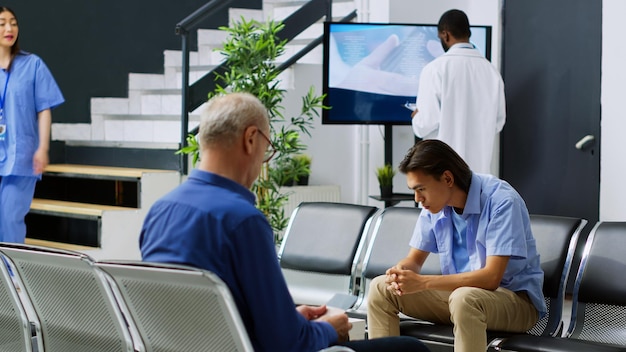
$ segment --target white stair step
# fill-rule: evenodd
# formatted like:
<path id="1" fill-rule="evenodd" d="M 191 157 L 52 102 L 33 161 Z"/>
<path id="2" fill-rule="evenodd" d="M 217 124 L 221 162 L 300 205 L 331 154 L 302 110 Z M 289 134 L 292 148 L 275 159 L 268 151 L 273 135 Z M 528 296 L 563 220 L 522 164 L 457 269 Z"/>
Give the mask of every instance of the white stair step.
<path id="1" fill-rule="evenodd" d="M 129 100 L 129 114 L 134 114 L 138 115 L 143 114 L 179 114 L 182 105 L 181 96 L 181 89 L 177 88 L 173 88 L 171 89 L 156 89 L 150 90 L 146 89 L 142 90 L 129 90 L 128 94 Z"/>
<path id="2" fill-rule="evenodd" d="M 282 21 L 302 7 L 306 1 L 299 2 L 280 2 L 272 4 L 272 9 L 266 9 L 267 12 L 269 12 L 274 20 L 280 20 Z M 355 6 L 354 1 L 333 1 L 332 13 L 333 19 L 338 19 L 344 17 L 354 10 Z"/>
<path id="3" fill-rule="evenodd" d="M 107 141 L 165 143 L 180 143 L 180 114 L 177 115 L 110 115 L 105 117 L 98 115 L 94 118 L 91 124 L 70 124 L 58 123 L 52 124 L 52 135 L 51 139 L 54 141 Z M 197 114 L 189 115 L 188 131 L 198 126 L 200 117 Z"/>
<path id="4" fill-rule="evenodd" d="M 167 95 L 163 94 L 144 94 L 140 96 L 140 115 L 151 115 L 155 114 L 164 115 L 181 115 L 182 97 L 180 91 L 176 94 Z"/>
<path id="5" fill-rule="evenodd" d="M 303 57 L 296 61 L 301 64 L 322 64 L 323 60 L 323 49 L 321 45 L 315 48 Z M 277 58 L 276 62 L 281 63 L 290 58 L 295 54 L 301 50 L 307 45 L 303 44 L 294 44 L 292 45 L 287 45 L 285 48 L 285 53 L 281 56 Z"/>
<path id="6" fill-rule="evenodd" d="M 229 26 L 233 21 L 238 23 L 241 19 L 241 16 L 247 20 L 253 19 L 260 22 L 267 20 L 264 10 L 259 10 L 239 8 L 229 8 Z"/>
<path id="7" fill-rule="evenodd" d="M 198 32 L 198 65 L 218 65 L 223 61 L 224 57 L 217 49 L 221 48 L 228 37 L 228 32 L 215 29 L 206 30 L 201 28 Z"/>
<path id="8" fill-rule="evenodd" d="M 129 111 L 129 98 L 91 98 L 90 102 L 91 104 L 91 114 L 103 114 L 107 113 L 116 114 L 127 114 Z"/>
<path id="9" fill-rule="evenodd" d="M 140 120 L 138 119 L 132 120 L 128 119 L 122 120 L 111 120 L 103 120 L 103 127 L 104 133 L 103 140 L 109 142 L 117 141 L 128 142 L 170 143 L 180 143 L 180 133 L 181 124 L 179 120 L 144 119 Z M 196 127 L 199 123 L 196 118 L 188 123 L 187 131 Z"/>
<path id="10" fill-rule="evenodd" d="M 165 67 L 164 71 L 165 85 L 166 89 L 182 88 L 182 83 L 181 66 L 174 66 L 172 67 Z M 211 70 L 215 67 L 215 65 L 199 66 L 190 66 L 189 76 L 189 80 L 190 84 L 194 83 L 198 80 L 203 77 Z"/>
<path id="11" fill-rule="evenodd" d="M 165 50 L 163 56 L 164 54 L 164 67 L 182 67 L 182 54 L 180 50 Z M 189 54 L 189 65 L 191 66 L 198 65 L 198 51 L 191 51 Z"/>
<path id="12" fill-rule="evenodd" d="M 178 50 L 164 50 L 164 74 L 130 73 L 128 85 L 129 90 L 128 98 L 92 98 L 91 103 L 92 124 L 52 124 L 52 140 L 85 140 L 91 138 L 97 141 L 118 141 L 129 142 L 170 143 L 179 141 L 182 73 L 182 53 Z M 189 80 L 191 84 L 203 77 L 222 61 L 223 57 L 216 48 L 220 47 L 229 34 L 225 31 L 211 29 L 198 31 L 198 51 L 190 52 L 190 75 Z M 231 20 L 238 20 L 242 16 L 247 19 L 265 21 L 267 16 L 273 16 L 277 19 L 284 19 L 307 2 L 302 0 L 264 0 L 264 10 L 256 10 L 232 8 L 228 12 Z M 287 45 L 285 54 L 277 59 L 278 65 L 300 50 L 313 39 L 317 38 L 323 34 L 323 24 L 320 22 L 307 29 Z M 343 16 L 355 9 L 355 2 L 351 0 L 335 0 L 333 4 L 333 16 Z M 302 64 L 321 64 L 323 56 L 323 48 L 319 46 L 298 61 Z M 279 76 L 279 87 L 286 90 L 294 88 L 293 69 L 288 69 Z M 200 107 L 190 115 L 190 126 L 195 127 L 199 120 Z"/>
<path id="13" fill-rule="evenodd" d="M 78 124 L 58 123 L 53 123 L 51 126 L 51 140 L 56 141 L 81 140 L 93 138 L 92 133 L 92 125 L 87 123 Z"/>
<path id="14" fill-rule="evenodd" d="M 180 121 L 180 111 L 172 114 L 122 114 L 116 115 L 112 114 L 102 115 L 96 115 L 96 118 L 102 119 L 106 121 L 125 121 L 123 120 L 132 121 Z M 200 117 L 199 113 L 192 113 L 188 115 L 190 121 L 199 121 Z"/>
<path id="15" fill-rule="evenodd" d="M 220 51 L 223 44 L 221 43 L 217 46 L 199 45 L 198 50 L 198 65 L 219 65 L 223 60 L 224 62 L 225 57 Z"/>
<path id="16" fill-rule="evenodd" d="M 209 46 L 220 47 L 224 41 L 228 38 L 228 32 L 217 29 L 199 29 L 197 32 L 197 42 L 198 46 Z"/>
<path id="17" fill-rule="evenodd" d="M 93 140 L 69 140 L 65 142 L 67 146 L 78 147 L 92 147 L 115 148 L 142 149 L 163 149 L 175 151 L 179 148 L 179 139 L 176 143 L 154 142 L 135 142 L 115 141 Z"/>
<path id="18" fill-rule="evenodd" d="M 165 89 L 165 80 L 163 74 L 132 73 L 129 73 L 129 79 L 128 90 L 141 90 L 148 89 L 152 90 L 157 89 Z"/>

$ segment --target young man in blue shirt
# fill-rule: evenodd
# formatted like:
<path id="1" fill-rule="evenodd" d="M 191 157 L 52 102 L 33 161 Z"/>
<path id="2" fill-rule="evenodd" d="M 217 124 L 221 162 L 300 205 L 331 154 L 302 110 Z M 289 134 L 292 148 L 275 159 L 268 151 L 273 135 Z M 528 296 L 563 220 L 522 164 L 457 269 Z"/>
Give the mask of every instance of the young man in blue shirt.
<path id="1" fill-rule="evenodd" d="M 521 332 L 531 328 L 547 310 L 542 292 L 543 274 L 530 226 L 529 213 L 522 198 L 508 183 L 493 176 L 473 173 L 463 159 L 448 145 L 438 140 L 422 140 L 409 150 L 399 169 L 406 174 L 408 187 L 415 192 L 415 201 L 421 203 L 423 209 L 415 227 L 407 257 L 372 282 L 368 311 L 368 330 L 370 337 L 399 335 L 399 312 L 413 317 L 438 323 L 454 325 L 454 347 L 457 352 L 486 351 L 486 329 Z M 420 275 L 420 269 L 430 252 L 439 253 L 442 275 Z"/>
<path id="2" fill-rule="evenodd" d="M 255 351 L 316 351 L 338 343 L 358 351 L 427 351 L 426 347 L 415 338 L 391 338 L 368 341 L 347 342 L 351 325 L 346 314 L 324 315 L 326 307 L 295 306 L 289 292 L 277 259 L 272 230 L 264 214 L 255 207 L 255 195 L 249 190 L 259 175 L 263 164 L 271 159 L 275 151 L 269 138 L 270 130 L 267 110 L 257 98 L 247 93 L 232 93 L 210 99 L 202 116 L 199 129 L 200 165 L 190 173 L 188 180 L 153 204 L 145 219 L 140 237 L 140 247 L 143 261 L 183 264 L 208 270 L 219 276 L 229 287 Z"/>

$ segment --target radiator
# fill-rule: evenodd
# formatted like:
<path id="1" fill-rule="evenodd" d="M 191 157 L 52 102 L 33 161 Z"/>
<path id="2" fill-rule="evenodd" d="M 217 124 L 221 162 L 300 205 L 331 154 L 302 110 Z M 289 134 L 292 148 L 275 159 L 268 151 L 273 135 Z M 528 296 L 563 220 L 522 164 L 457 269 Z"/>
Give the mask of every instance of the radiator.
<path id="1" fill-rule="evenodd" d="M 287 202 L 283 207 L 286 217 L 290 217 L 294 209 L 302 202 L 340 202 L 341 195 L 340 190 L 340 186 L 336 185 L 312 185 L 308 186 L 302 186 L 284 187 L 280 189 L 281 193 L 289 193 L 289 198 Z"/>

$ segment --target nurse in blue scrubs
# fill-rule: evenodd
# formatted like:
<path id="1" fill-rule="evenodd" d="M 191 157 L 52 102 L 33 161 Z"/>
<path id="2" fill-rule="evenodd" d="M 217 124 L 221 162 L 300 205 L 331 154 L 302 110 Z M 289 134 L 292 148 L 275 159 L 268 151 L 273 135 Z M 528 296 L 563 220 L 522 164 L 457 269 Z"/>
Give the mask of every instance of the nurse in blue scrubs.
<path id="1" fill-rule="evenodd" d="M 51 73 L 43 61 L 37 55 L 20 50 L 18 43 L 19 28 L 17 19 L 13 11 L 5 7 L 0 7 L 0 241 L 23 243 L 26 235 L 25 217 L 29 210 L 34 193 L 35 185 L 49 161 L 48 153 L 50 140 L 51 110 L 65 101 L 62 94 Z"/>

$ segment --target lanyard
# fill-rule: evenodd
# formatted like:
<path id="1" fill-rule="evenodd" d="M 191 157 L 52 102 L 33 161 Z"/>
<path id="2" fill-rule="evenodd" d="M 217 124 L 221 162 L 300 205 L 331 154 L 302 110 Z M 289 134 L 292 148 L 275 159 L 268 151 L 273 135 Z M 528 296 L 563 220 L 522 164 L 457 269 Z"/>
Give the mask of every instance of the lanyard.
<path id="1" fill-rule="evenodd" d="M 461 43 L 456 47 L 460 48 L 465 49 L 473 49 L 476 47 L 471 43 Z"/>
<path id="2" fill-rule="evenodd" d="M 10 71 L 7 71 L 7 75 L 6 79 L 3 93 L 1 98 L 0 99 L 0 118 L 1 120 L 4 114 L 4 107 L 6 99 L 6 95 L 7 91 L 8 83 L 10 76 Z"/>

